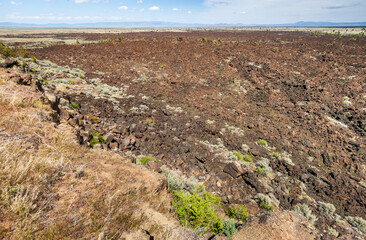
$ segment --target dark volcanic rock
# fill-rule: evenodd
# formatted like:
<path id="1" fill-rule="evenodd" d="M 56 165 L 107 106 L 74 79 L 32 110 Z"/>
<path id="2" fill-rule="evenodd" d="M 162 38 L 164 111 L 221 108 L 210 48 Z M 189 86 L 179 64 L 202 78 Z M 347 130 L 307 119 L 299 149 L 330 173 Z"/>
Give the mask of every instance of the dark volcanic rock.
<path id="1" fill-rule="evenodd" d="M 227 173 L 228 174 L 234 178 L 237 178 L 241 176 L 244 172 L 244 170 L 239 163 L 235 162 L 231 162 L 233 163 L 229 163 L 224 167 L 223 172 Z"/>

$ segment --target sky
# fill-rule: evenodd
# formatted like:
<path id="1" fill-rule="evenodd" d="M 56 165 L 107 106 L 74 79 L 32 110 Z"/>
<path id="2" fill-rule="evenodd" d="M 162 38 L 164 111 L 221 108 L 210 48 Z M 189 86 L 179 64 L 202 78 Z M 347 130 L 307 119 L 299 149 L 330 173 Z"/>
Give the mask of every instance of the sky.
<path id="1" fill-rule="evenodd" d="M 336 22 L 361 22 L 366 21 L 366 0 L 178 0 L 56 0 L 0 0 L 0 22 L 33 23 L 39 24 L 46 23 L 83 23 L 106 22 L 130 22 L 153 21 L 211 24 L 223 23 L 258 24 L 271 24 L 294 23 L 300 21 L 310 21 L 317 22 L 321 21 Z"/>

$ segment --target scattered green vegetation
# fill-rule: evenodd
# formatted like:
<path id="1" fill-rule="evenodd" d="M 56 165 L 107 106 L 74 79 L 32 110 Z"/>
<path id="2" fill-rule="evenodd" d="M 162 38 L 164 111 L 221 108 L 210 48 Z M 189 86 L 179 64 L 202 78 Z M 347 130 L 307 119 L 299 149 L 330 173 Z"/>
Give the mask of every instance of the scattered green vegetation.
<path id="1" fill-rule="evenodd" d="M 101 121 L 98 117 L 91 114 L 87 114 L 86 117 L 90 118 L 90 120 L 91 120 L 93 124 L 97 124 L 101 122 Z"/>
<path id="2" fill-rule="evenodd" d="M 136 164 L 140 165 L 144 165 L 148 162 L 150 161 L 157 162 L 157 159 L 153 157 L 150 157 L 146 156 L 141 158 L 136 158 Z"/>
<path id="3" fill-rule="evenodd" d="M 260 205 L 260 208 L 270 211 L 273 211 L 274 210 L 274 206 L 269 205 L 265 202 L 260 202 L 259 207 Z"/>
<path id="4" fill-rule="evenodd" d="M 327 231 L 326 229 L 326 233 L 327 233 L 332 236 L 337 238 L 339 235 L 339 233 L 334 229 L 330 227 L 328 227 Z"/>
<path id="5" fill-rule="evenodd" d="M 75 43 L 75 45 L 79 45 L 80 43 L 81 42 L 77 39 Z"/>
<path id="6" fill-rule="evenodd" d="M 243 160 L 246 162 L 252 162 L 253 160 L 252 156 L 248 154 L 246 154 L 245 156 L 244 154 Z"/>
<path id="7" fill-rule="evenodd" d="M 253 44 L 254 46 L 258 46 L 259 44 L 256 40 Z"/>
<path id="8" fill-rule="evenodd" d="M 97 144 L 106 144 L 106 142 L 102 135 L 98 132 L 93 132 L 92 135 L 92 137 L 89 142 L 91 147 L 93 147 Z"/>
<path id="9" fill-rule="evenodd" d="M 263 168 L 259 166 L 257 167 L 256 168 L 254 171 L 259 174 L 263 174 Z"/>
<path id="10" fill-rule="evenodd" d="M 310 35 L 312 35 L 316 36 L 321 35 L 321 32 L 319 31 L 314 31 L 310 33 L 312 34 Z"/>
<path id="11" fill-rule="evenodd" d="M 37 60 L 33 55 L 31 58 L 31 62 L 36 63 L 37 61 Z"/>
<path id="12" fill-rule="evenodd" d="M 204 37 L 200 40 L 203 42 L 205 42 L 212 43 L 213 41 L 213 40 L 209 38 Z"/>
<path id="13" fill-rule="evenodd" d="M 190 194 L 180 190 L 178 191 L 173 191 L 173 207 L 177 216 L 177 217 L 183 226 L 189 226 L 200 231 L 202 233 L 209 231 L 212 232 L 219 233 L 223 232 L 223 225 L 221 220 L 215 211 L 215 208 L 221 207 L 221 202 L 220 198 L 210 193 L 196 193 Z"/>
<path id="14" fill-rule="evenodd" d="M 263 158 L 263 157 L 256 163 L 257 167 L 255 170 L 255 172 L 262 174 L 266 176 L 267 176 L 272 172 L 272 168 L 269 165 L 270 162 L 269 161 L 267 158 Z"/>
<path id="15" fill-rule="evenodd" d="M 124 42 L 125 38 L 122 36 L 118 36 L 116 40 L 118 42 Z"/>
<path id="16" fill-rule="evenodd" d="M 273 211 L 274 210 L 274 206 L 271 205 L 271 201 L 269 197 L 263 194 L 258 194 L 257 197 L 257 202 L 260 208 L 270 211 Z"/>
<path id="17" fill-rule="evenodd" d="M 360 231 L 363 233 L 366 233 L 366 222 L 363 218 L 359 217 L 353 217 L 350 216 L 346 217 L 347 222 L 351 225 L 355 227 Z"/>
<path id="18" fill-rule="evenodd" d="M 272 152 L 268 154 L 272 156 L 271 157 L 278 159 L 280 159 L 281 156 L 279 152 Z"/>
<path id="19" fill-rule="evenodd" d="M 175 191 L 180 190 L 183 188 L 184 182 L 183 178 L 176 172 L 175 171 L 171 171 L 164 167 L 161 167 L 161 170 L 167 179 L 168 186 L 168 190 L 171 192 Z"/>
<path id="20" fill-rule="evenodd" d="M 313 215 L 311 210 L 310 209 L 308 205 L 304 204 L 301 204 L 294 207 L 293 210 L 294 211 L 305 217 L 313 224 L 314 224 L 317 219 L 315 215 Z"/>
<path id="21" fill-rule="evenodd" d="M 224 221 L 223 224 L 223 233 L 224 233 L 226 237 L 230 238 L 235 235 L 235 234 L 237 231 L 235 224 L 235 222 L 233 221 Z"/>
<path id="22" fill-rule="evenodd" d="M 233 153 L 235 157 L 238 161 L 243 161 L 243 157 L 242 153 L 238 151 L 234 151 Z"/>
<path id="23" fill-rule="evenodd" d="M 358 40 L 354 37 L 351 37 L 348 41 L 352 42 L 350 41 L 355 41 Z"/>
<path id="24" fill-rule="evenodd" d="M 331 203 L 319 202 L 319 206 L 318 208 L 320 212 L 327 214 L 327 216 L 331 217 L 334 213 L 336 210 L 335 206 L 332 204 Z"/>
<path id="25" fill-rule="evenodd" d="M 77 104 L 73 103 L 72 104 L 71 102 L 70 107 L 74 109 L 78 109 L 79 108 Z"/>
<path id="26" fill-rule="evenodd" d="M 145 120 L 145 124 L 149 127 L 154 127 L 156 123 L 155 124 L 155 119 L 153 118 L 148 118 Z"/>
<path id="27" fill-rule="evenodd" d="M 0 54 L 2 54 L 7 57 L 15 57 L 15 54 L 12 48 L 11 48 L 7 45 L 4 44 L 0 42 Z"/>
<path id="28" fill-rule="evenodd" d="M 239 221 L 244 222 L 244 221 L 249 215 L 249 214 L 246 208 L 242 205 L 234 205 L 234 206 L 229 208 L 226 212 L 226 213 L 230 218 L 235 219 Z"/>
<path id="29" fill-rule="evenodd" d="M 268 144 L 266 140 L 261 139 L 257 141 L 257 144 L 260 146 L 264 147 L 268 146 Z"/>
<path id="30" fill-rule="evenodd" d="M 21 45 L 17 48 L 16 55 L 23 58 L 30 58 L 30 55 L 26 49 L 23 49 L 25 48 Z"/>
<path id="31" fill-rule="evenodd" d="M 278 53 L 279 52 L 279 48 L 277 47 L 275 47 L 272 49 L 274 53 Z"/>

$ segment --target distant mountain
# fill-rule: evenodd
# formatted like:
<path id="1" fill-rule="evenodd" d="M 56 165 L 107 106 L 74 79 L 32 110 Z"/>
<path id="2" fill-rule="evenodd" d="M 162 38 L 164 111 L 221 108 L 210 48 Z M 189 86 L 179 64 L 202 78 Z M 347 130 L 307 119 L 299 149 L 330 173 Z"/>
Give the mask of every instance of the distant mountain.
<path id="1" fill-rule="evenodd" d="M 82 23 L 70 24 L 66 23 L 44 24 L 32 24 L 20 23 L 4 22 L 0 22 L 0 28 L 107 28 L 130 27 L 192 27 L 366 27 L 366 22 L 345 22 L 341 23 L 327 22 L 308 22 L 302 21 L 294 23 L 282 24 L 241 24 L 243 23 L 231 24 L 224 23 L 218 24 L 192 24 L 171 22 L 153 21 L 148 21 L 144 22 L 108 22 L 86 23 Z"/>

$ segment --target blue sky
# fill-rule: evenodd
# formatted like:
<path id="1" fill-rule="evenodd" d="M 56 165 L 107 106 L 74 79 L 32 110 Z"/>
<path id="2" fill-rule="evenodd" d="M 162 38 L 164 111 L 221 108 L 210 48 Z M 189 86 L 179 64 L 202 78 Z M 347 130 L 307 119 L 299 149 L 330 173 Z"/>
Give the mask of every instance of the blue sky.
<path id="1" fill-rule="evenodd" d="M 255 24 L 290 23 L 301 21 L 357 22 L 366 20 L 366 0 L 244 0 L 128 0 L 0 0 L 0 22 L 37 23 L 72 23 L 134 21 L 163 21 L 187 23 L 232 23 Z"/>

